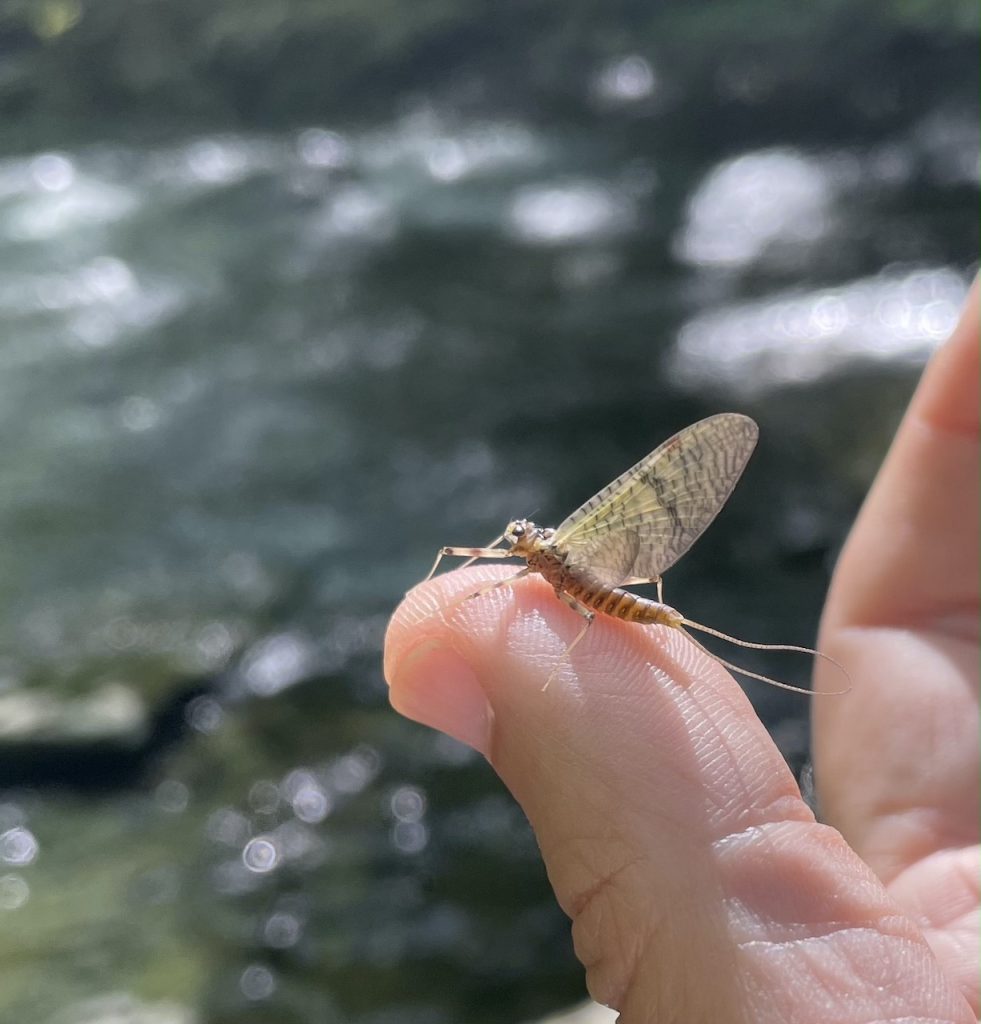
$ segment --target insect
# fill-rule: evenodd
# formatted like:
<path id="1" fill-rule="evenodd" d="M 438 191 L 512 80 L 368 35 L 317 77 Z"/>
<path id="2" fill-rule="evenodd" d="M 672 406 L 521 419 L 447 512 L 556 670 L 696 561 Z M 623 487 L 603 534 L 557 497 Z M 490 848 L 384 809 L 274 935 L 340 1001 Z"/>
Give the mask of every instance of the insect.
<path id="1" fill-rule="evenodd" d="M 735 666 L 702 646 L 687 630 L 694 629 L 744 647 L 763 650 L 792 651 L 821 657 L 848 674 L 834 659 L 810 648 L 793 645 L 755 643 L 738 639 L 689 619 L 663 601 L 662 574 L 677 562 L 714 520 L 733 491 L 758 441 L 757 423 L 745 415 L 723 412 L 686 427 L 598 492 L 554 529 L 541 527 L 524 518 L 510 522 L 502 534 L 485 547 L 442 547 L 426 580 L 432 577 L 445 556 L 466 557 L 466 566 L 478 559 L 524 558 L 527 565 L 517 573 L 466 596 L 465 601 L 539 572 L 554 589 L 557 597 L 581 616 L 585 623 L 560 660 L 560 666 L 586 634 L 598 613 L 634 623 L 664 625 L 681 630 L 705 653 L 732 671 L 796 692 L 814 692 Z M 623 587 L 651 583 L 657 586 L 657 601 L 631 593 Z M 546 687 L 558 670 L 558 664 L 547 680 Z"/>

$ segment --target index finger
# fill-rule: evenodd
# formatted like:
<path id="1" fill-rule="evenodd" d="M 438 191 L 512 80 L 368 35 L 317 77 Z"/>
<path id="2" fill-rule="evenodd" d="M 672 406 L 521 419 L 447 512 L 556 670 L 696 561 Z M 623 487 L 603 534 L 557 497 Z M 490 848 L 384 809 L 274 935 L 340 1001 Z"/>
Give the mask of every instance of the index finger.
<path id="1" fill-rule="evenodd" d="M 460 604 L 481 583 L 508 575 L 508 569 L 486 567 L 450 573 L 413 589 L 393 617 L 386 640 L 386 669 L 392 704 L 405 714 L 457 736 L 483 751 L 522 806 L 535 830 L 558 901 L 573 919 L 573 936 L 593 997 L 620 1010 L 624 1021 L 658 1020 L 665 1007 L 673 1019 L 851 1024 L 886 1012 L 895 1017 L 966 1021 L 971 1017 L 961 999 L 947 987 L 923 938 L 834 830 L 815 822 L 784 762 L 734 679 L 675 630 L 629 624 L 601 616 L 543 693 L 543 687 L 582 623 L 538 577 Z"/>

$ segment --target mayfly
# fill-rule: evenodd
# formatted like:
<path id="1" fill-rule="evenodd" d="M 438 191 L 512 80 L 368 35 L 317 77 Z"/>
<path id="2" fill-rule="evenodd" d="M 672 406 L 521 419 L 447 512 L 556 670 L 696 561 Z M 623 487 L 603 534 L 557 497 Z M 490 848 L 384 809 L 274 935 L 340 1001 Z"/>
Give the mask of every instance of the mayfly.
<path id="1" fill-rule="evenodd" d="M 442 547 L 427 578 L 432 578 L 444 556 L 466 557 L 466 566 L 478 559 L 524 558 L 528 565 L 517 573 L 467 596 L 466 600 L 510 584 L 531 573 L 539 572 L 554 589 L 557 597 L 586 621 L 564 654 L 563 663 L 586 634 L 597 613 L 635 623 L 664 625 L 681 630 L 704 652 L 729 669 L 785 689 L 807 693 L 812 692 L 733 665 L 704 647 L 687 632 L 691 628 L 747 648 L 796 652 L 821 657 L 845 671 L 834 659 L 810 648 L 793 645 L 751 643 L 690 620 L 663 602 L 662 574 L 677 562 L 714 520 L 730 496 L 756 445 L 759 431 L 755 422 L 745 415 L 722 412 L 684 428 L 588 500 L 556 528 L 543 528 L 524 518 L 510 522 L 503 533 L 486 547 Z M 658 597 L 657 601 L 631 593 L 623 587 L 655 583 Z"/>

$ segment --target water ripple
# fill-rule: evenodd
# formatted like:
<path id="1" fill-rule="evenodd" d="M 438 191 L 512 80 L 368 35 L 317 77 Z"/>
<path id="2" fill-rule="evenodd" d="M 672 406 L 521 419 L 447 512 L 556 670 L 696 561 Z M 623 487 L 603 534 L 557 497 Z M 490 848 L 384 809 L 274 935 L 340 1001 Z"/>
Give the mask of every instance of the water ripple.
<path id="1" fill-rule="evenodd" d="M 746 396 L 757 396 L 777 387 L 820 380 L 856 364 L 873 362 L 921 364 L 953 328 L 968 288 L 965 277 L 946 267 L 903 272 L 896 270 L 831 289 L 775 295 L 760 301 L 729 306 L 693 318 L 682 328 L 666 368 L 676 385 L 687 388 L 721 387 Z"/>

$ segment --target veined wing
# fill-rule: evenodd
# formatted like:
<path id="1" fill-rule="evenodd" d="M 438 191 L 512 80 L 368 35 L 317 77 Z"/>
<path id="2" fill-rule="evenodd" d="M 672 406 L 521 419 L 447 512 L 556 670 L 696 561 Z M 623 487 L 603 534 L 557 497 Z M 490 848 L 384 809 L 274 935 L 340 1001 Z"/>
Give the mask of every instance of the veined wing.
<path id="1" fill-rule="evenodd" d="M 718 514 L 738 481 L 757 442 L 758 428 L 753 420 L 741 414 L 725 413 L 706 418 L 680 431 L 582 505 L 557 528 L 551 543 L 567 553 L 567 565 L 604 585 L 617 586 L 630 578 L 651 579 L 659 576 L 682 557 Z"/>

